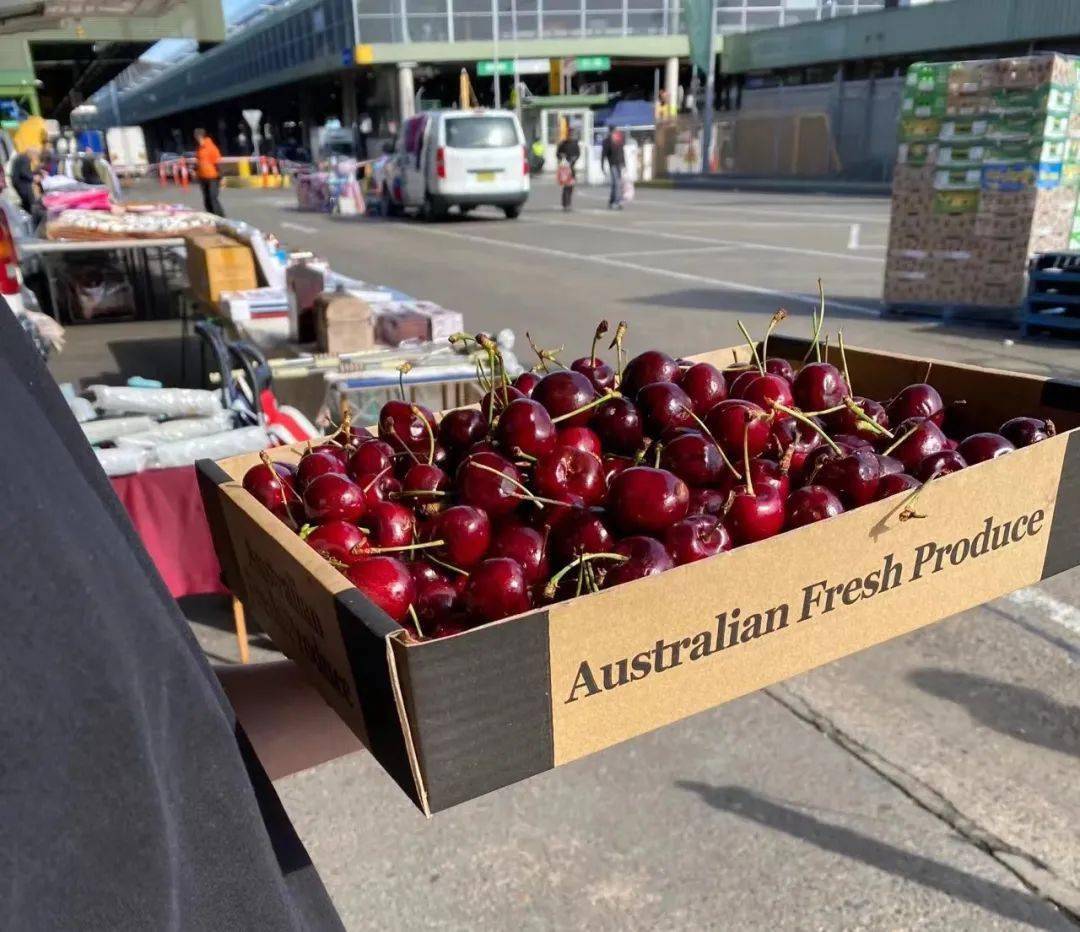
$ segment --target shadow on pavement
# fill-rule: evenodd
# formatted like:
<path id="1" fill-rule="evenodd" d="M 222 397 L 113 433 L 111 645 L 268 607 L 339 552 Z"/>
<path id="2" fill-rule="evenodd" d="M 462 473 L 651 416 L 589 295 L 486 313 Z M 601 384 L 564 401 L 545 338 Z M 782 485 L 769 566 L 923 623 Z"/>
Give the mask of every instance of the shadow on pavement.
<path id="1" fill-rule="evenodd" d="M 1071 927 L 1046 902 L 1037 897 L 961 871 L 951 866 L 902 849 L 852 830 L 824 822 L 804 813 L 739 786 L 711 786 L 701 782 L 679 780 L 675 786 L 696 793 L 710 806 L 810 843 L 820 848 L 869 865 L 887 873 L 941 892 L 955 899 L 965 901 L 1010 920 L 1042 929 L 1057 930 Z"/>
<path id="2" fill-rule="evenodd" d="M 1080 707 L 1064 705 L 1036 690 L 964 672 L 930 668 L 914 670 L 907 677 L 908 681 L 925 692 L 963 707 L 975 721 L 1011 738 L 1064 754 L 1080 757 Z"/>

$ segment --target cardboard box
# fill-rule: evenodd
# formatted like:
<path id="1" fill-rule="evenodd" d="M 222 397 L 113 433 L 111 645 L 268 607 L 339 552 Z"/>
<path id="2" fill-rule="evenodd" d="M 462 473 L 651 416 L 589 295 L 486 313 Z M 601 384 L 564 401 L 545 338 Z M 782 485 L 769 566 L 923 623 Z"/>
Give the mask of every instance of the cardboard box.
<path id="1" fill-rule="evenodd" d="M 905 75 L 905 93 L 927 93 L 946 94 L 950 73 L 953 67 L 953 63 L 945 62 L 916 62 L 909 67 Z"/>
<path id="2" fill-rule="evenodd" d="M 536 610 L 440 640 L 410 643 L 404 632 L 243 489 L 240 480 L 257 455 L 197 464 L 206 511 L 226 581 L 280 648 L 294 660 L 376 758 L 425 813 L 437 812 L 935 622 L 1070 568 L 1080 562 L 1080 431 L 1080 384 L 934 361 L 933 382 L 945 398 L 965 398 L 972 424 L 985 430 L 1020 412 L 1052 418 L 1062 433 L 1053 438 L 929 483 L 919 497 L 920 520 L 899 521 L 902 495 L 666 573 Z M 925 376 L 927 359 L 849 349 L 847 355 L 854 383 L 868 396 L 884 398 Z M 772 338 L 773 354 L 800 360 L 806 341 Z M 748 355 L 745 346 L 698 356 L 723 366 Z M 296 461 L 298 448 L 277 448 L 270 456 Z"/>
<path id="3" fill-rule="evenodd" d="M 883 297 L 886 304 L 925 304 L 937 301 L 932 285 L 927 279 L 915 280 L 892 276 L 887 272 L 885 277 Z"/>
<path id="4" fill-rule="evenodd" d="M 983 190 L 994 191 L 1017 191 L 1034 188 L 1051 189 L 1058 187 L 1062 180 L 1062 162 L 1055 163 L 1026 163 L 992 164 L 984 165 L 981 171 L 981 186 Z"/>
<path id="5" fill-rule="evenodd" d="M 918 167 L 934 164 L 936 162 L 938 146 L 937 142 L 901 142 L 898 147 L 897 162 L 898 166 L 908 165 Z"/>
<path id="6" fill-rule="evenodd" d="M 336 355 L 369 349 L 375 346 L 375 318 L 371 305 L 340 290 L 333 292 L 325 292 L 315 299 L 314 309 L 316 340 L 320 351 Z"/>
<path id="7" fill-rule="evenodd" d="M 992 80 L 995 88 L 1026 88 L 1033 89 L 1045 84 L 1055 84 L 1063 86 L 1075 86 L 1077 82 L 1076 70 L 1072 59 L 1052 53 L 1020 58 L 1004 59 L 997 61 Z"/>
<path id="8" fill-rule="evenodd" d="M 223 291 L 244 291 L 256 288 L 259 284 L 256 272 L 254 258 L 250 246 L 222 234 L 213 233 L 192 235 L 185 238 L 187 271 L 190 289 L 196 298 L 207 303 L 216 304 Z"/>

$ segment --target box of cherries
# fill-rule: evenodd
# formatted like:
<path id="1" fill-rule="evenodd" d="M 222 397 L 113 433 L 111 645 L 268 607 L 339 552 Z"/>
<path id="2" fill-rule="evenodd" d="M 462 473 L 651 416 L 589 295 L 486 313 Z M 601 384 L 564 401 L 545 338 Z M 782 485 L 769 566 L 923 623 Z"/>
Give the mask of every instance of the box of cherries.
<path id="1" fill-rule="evenodd" d="M 760 338 L 688 359 L 656 349 L 628 352 L 627 328 L 601 322 L 585 355 L 573 359 L 535 345 L 535 368 L 510 380 L 490 335 L 454 336 L 480 353 L 481 404 L 436 414 L 405 397 L 386 403 L 373 430 L 356 429 L 345 414 L 336 432 L 315 442 L 200 466 L 204 501 L 227 582 L 280 649 L 307 670 L 313 682 L 424 811 L 434 812 L 962 611 L 1080 563 L 1080 386 L 1062 381 L 850 348 L 822 337 L 820 314 L 807 341 L 772 335 L 785 315 L 779 311 Z"/>

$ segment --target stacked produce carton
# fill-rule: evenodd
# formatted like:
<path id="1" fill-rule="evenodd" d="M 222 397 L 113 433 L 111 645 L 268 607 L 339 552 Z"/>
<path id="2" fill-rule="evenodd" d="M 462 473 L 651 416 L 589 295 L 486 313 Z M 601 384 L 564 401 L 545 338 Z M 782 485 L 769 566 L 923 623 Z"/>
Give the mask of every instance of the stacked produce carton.
<path id="1" fill-rule="evenodd" d="M 1080 186 L 1080 59 L 1050 54 L 1023 58 L 915 64 L 908 70 L 902 105 L 884 291 L 885 302 L 892 305 L 930 305 L 1014 308 L 1024 299 L 1026 259 L 1032 253 L 1080 247 L 1080 216 L 1077 211 L 1077 193 Z"/>

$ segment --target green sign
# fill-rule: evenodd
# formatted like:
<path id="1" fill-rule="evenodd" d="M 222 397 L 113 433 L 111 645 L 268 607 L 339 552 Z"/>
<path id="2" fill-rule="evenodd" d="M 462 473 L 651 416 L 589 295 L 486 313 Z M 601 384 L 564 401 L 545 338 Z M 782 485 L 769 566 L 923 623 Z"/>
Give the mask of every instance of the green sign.
<path id="1" fill-rule="evenodd" d="M 578 72 L 597 72 L 610 70 L 611 66 L 611 61 L 609 56 L 596 55 L 592 56 L 580 56 L 575 58 L 575 67 Z"/>
<path id="2" fill-rule="evenodd" d="M 498 62 L 487 60 L 477 62 L 476 70 L 478 77 L 488 77 L 496 74 L 503 75 L 513 75 L 513 59 L 500 59 Z"/>
<path id="3" fill-rule="evenodd" d="M 709 65 L 710 34 L 715 8 L 713 0 L 682 0 L 683 18 L 689 42 L 691 63 L 703 74 L 708 73 Z"/>

